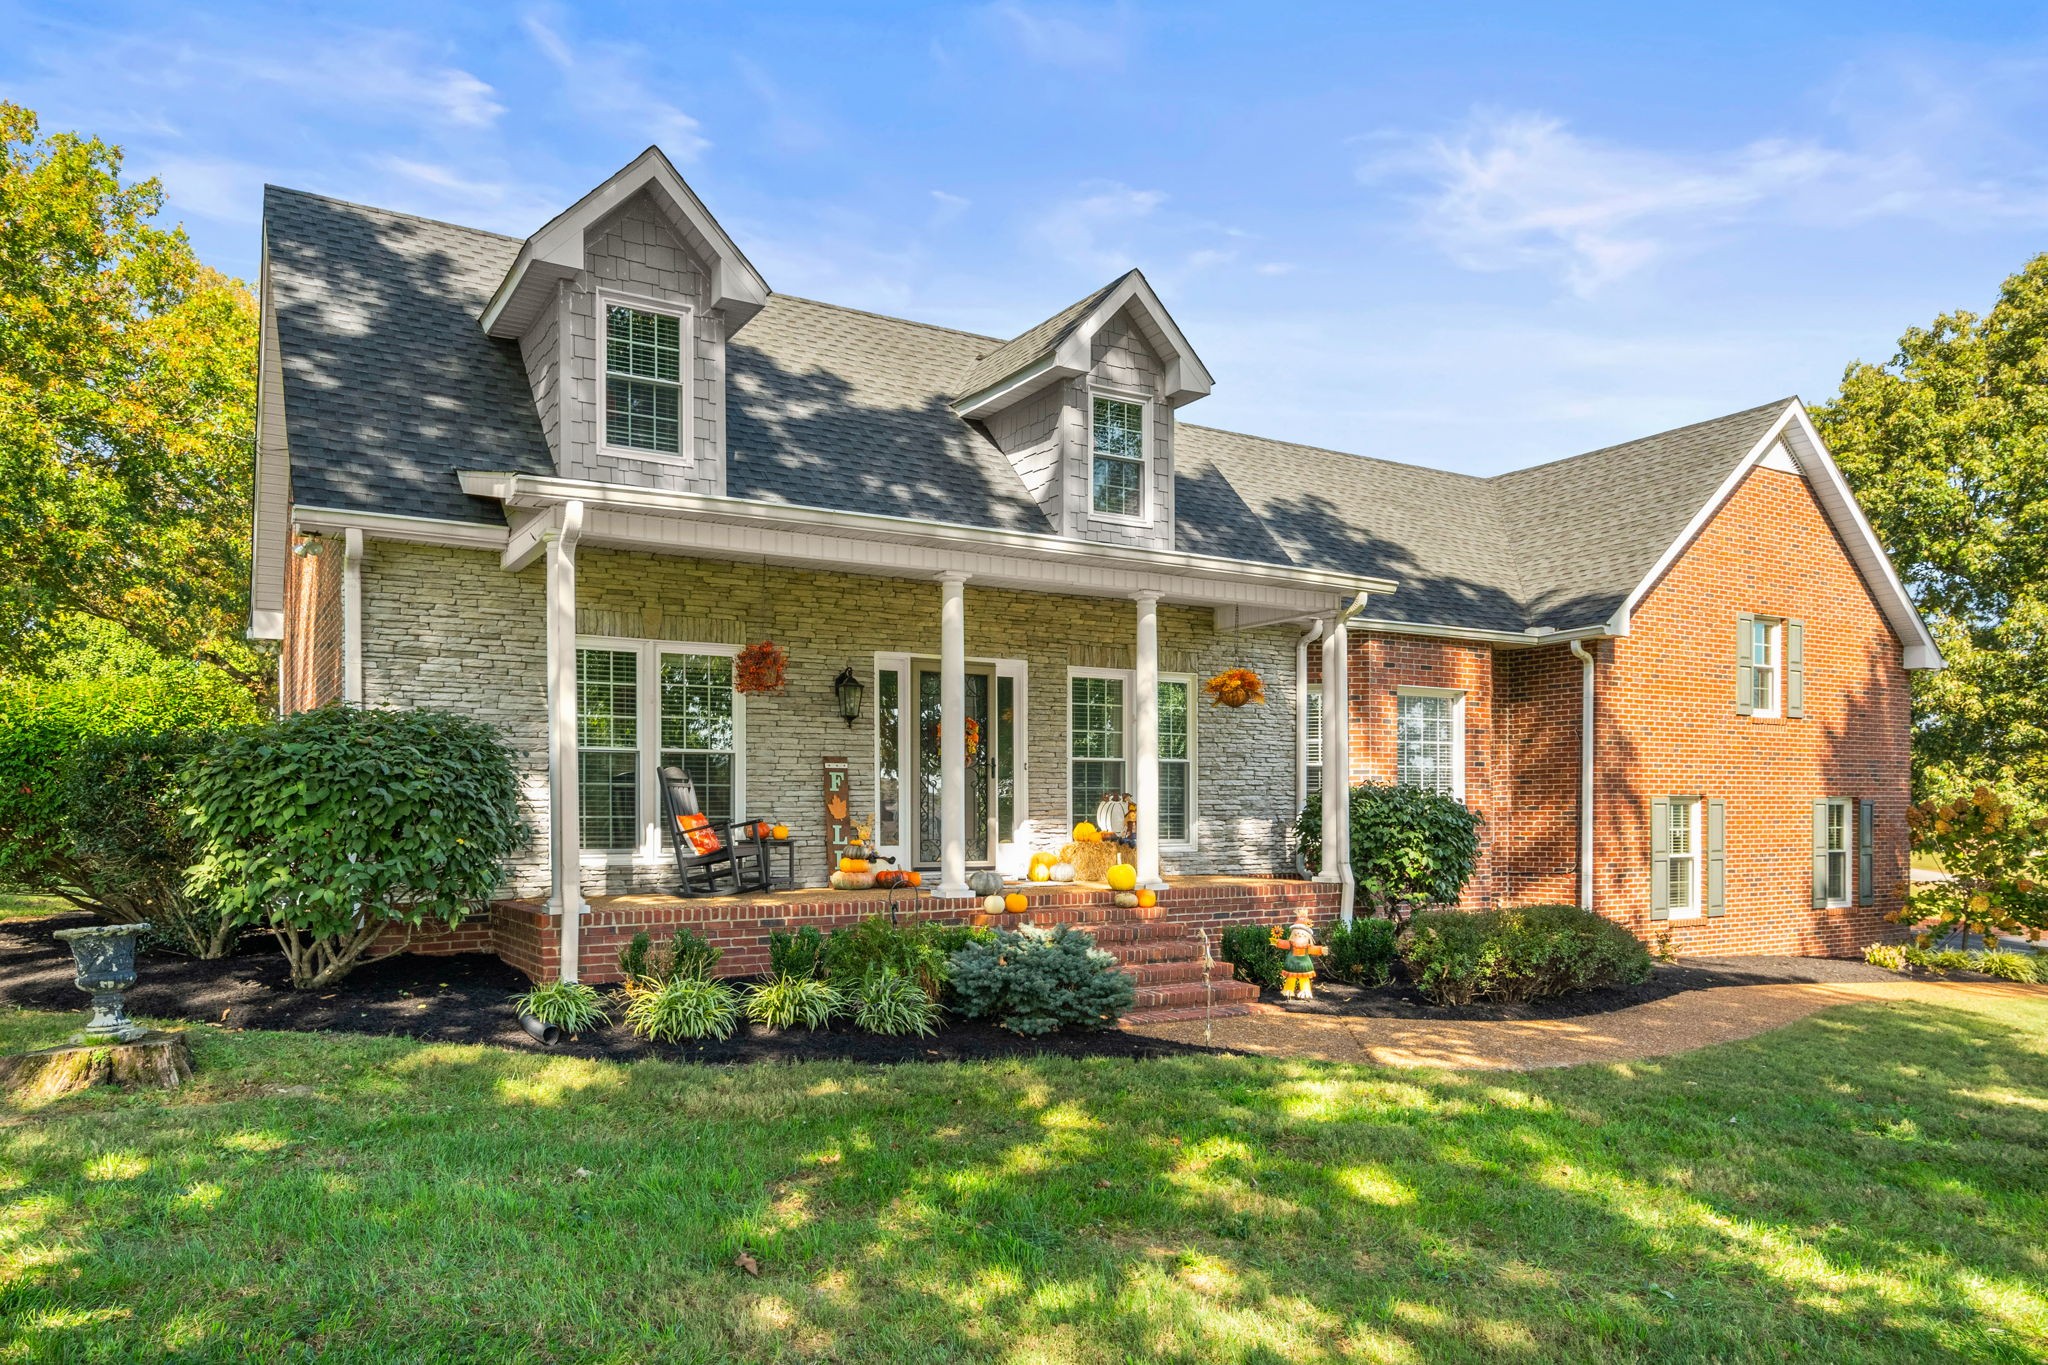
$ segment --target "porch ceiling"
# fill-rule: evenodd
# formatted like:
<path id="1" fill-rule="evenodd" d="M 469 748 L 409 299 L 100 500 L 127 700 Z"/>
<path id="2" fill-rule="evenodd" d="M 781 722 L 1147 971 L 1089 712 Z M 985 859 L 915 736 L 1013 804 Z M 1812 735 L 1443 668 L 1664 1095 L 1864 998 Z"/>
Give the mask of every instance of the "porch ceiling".
<path id="1" fill-rule="evenodd" d="M 513 568 L 533 558 L 568 502 L 584 504 L 582 542 L 611 548 L 754 561 L 875 576 L 928 579 L 945 572 L 965 573 L 978 585 L 1083 596 L 1124 597 L 1147 591 L 1181 604 L 1247 609 L 1260 620 L 1315 616 L 1345 610 L 1365 594 L 1390 593 L 1395 585 L 1387 579 L 1189 554 L 1128 548 L 1044 535 L 736 499 L 637 489 L 610 484 L 513 474 L 464 473 L 464 490 L 501 501 L 514 525 L 504 557 Z"/>

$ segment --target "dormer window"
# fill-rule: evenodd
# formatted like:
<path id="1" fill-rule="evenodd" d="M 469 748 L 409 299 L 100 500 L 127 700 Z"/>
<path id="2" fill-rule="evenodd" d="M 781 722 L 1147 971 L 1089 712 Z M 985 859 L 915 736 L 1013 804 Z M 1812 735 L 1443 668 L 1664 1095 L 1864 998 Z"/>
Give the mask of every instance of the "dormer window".
<path id="1" fill-rule="evenodd" d="M 1093 464 L 1092 473 L 1092 510 L 1096 515 L 1138 520 L 1145 516 L 1146 450 L 1146 404 L 1097 393 L 1092 399 Z"/>
<path id="2" fill-rule="evenodd" d="M 682 362 L 686 331 L 683 318 L 678 314 L 606 301 L 604 339 L 604 444 L 610 448 L 674 456 L 682 454 L 683 426 Z"/>

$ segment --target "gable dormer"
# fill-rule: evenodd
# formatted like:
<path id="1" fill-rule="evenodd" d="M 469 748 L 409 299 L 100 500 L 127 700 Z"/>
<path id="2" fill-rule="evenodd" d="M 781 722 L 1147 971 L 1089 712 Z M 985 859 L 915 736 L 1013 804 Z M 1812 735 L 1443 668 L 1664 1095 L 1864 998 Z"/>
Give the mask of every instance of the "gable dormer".
<path id="1" fill-rule="evenodd" d="M 1213 380 L 1142 274 L 1134 270 L 980 358 L 953 406 L 961 416 L 980 420 L 1059 533 L 1074 538 L 1159 549 L 1174 549 L 1174 415 L 1177 408 L 1210 392 Z"/>
<path id="2" fill-rule="evenodd" d="M 481 318 L 488 336 L 517 343 L 558 472 L 563 476 L 685 492 L 723 494 L 726 486 L 725 349 L 727 340 L 765 306 L 769 288 L 657 147 L 650 149 L 527 239 Z"/>

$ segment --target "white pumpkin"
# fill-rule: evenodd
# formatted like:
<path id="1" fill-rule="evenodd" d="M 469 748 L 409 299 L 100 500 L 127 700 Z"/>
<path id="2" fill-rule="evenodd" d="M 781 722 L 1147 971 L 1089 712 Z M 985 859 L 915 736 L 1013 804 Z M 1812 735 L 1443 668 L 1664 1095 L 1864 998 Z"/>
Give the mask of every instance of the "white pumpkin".
<path id="1" fill-rule="evenodd" d="M 1050 878 L 1053 882 L 1062 883 L 1069 883 L 1074 881 L 1076 877 L 1076 869 L 1071 863 L 1060 862 L 1052 865 L 1049 871 Z"/>
<path id="2" fill-rule="evenodd" d="M 1003 895 L 991 894 L 985 897 L 982 902 L 982 909 L 986 912 L 992 914 L 1004 913 L 1005 907 L 1005 899 Z"/>
<path id="3" fill-rule="evenodd" d="M 1136 908 L 1138 904 L 1138 898 L 1135 892 L 1117 892 L 1113 898 L 1114 904 L 1121 908 Z"/>

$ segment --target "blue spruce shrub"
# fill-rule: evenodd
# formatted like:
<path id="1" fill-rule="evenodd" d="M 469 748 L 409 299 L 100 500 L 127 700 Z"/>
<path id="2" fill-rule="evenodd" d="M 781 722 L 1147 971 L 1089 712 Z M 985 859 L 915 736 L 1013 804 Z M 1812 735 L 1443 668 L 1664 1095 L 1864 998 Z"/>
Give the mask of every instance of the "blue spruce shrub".
<path id="1" fill-rule="evenodd" d="M 1110 954 L 1096 948 L 1091 936 L 1066 924 L 1049 931 L 1033 927 L 998 932 L 993 941 L 972 943 L 951 955 L 949 982 L 962 1017 L 992 1019 L 1001 1026 L 1029 1036 L 1045 1035 L 1067 1025 L 1094 1028 L 1111 1028 L 1135 1000 L 1135 985 Z"/>

